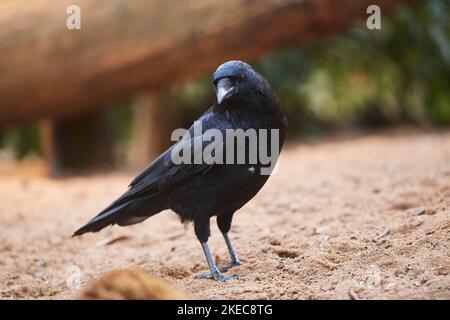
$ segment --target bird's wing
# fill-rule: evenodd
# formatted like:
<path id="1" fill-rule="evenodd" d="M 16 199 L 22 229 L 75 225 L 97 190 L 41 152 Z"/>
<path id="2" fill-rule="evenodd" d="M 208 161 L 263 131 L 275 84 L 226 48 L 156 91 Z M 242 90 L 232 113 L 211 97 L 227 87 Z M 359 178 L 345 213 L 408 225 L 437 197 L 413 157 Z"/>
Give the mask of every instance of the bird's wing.
<path id="1" fill-rule="evenodd" d="M 218 145 L 218 148 L 223 148 L 224 141 L 215 141 L 207 142 L 203 141 L 201 135 L 195 136 L 194 129 L 192 126 L 188 131 L 184 138 L 176 143 L 157 158 L 130 182 L 129 190 L 113 203 L 114 206 L 128 201 L 137 196 L 148 196 L 160 194 L 172 186 L 186 179 L 195 175 L 204 173 L 210 169 L 215 164 L 209 164 L 203 161 L 199 164 L 191 163 L 187 163 L 175 164 L 172 159 L 172 152 L 188 147 L 192 154 L 194 151 L 194 143 L 200 141 L 204 148 L 206 143 Z M 226 129 L 231 127 L 227 119 L 220 116 L 218 117 L 209 110 L 197 121 L 201 121 L 203 131 L 210 128 L 220 129 L 223 133 Z"/>
<path id="2" fill-rule="evenodd" d="M 223 134 L 227 129 L 232 127 L 228 114 L 217 114 L 211 108 L 199 118 L 196 123 L 201 122 L 202 126 L 202 131 L 196 135 L 195 124 L 189 129 L 185 136 L 162 154 L 148 166 L 130 183 L 129 188 L 125 193 L 103 210 L 86 225 L 76 232 L 75 236 L 88 231 L 99 230 L 106 225 L 110 224 L 115 218 L 115 214 L 120 212 L 135 200 L 139 198 L 156 198 L 161 195 L 171 187 L 195 175 L 205 173 L 215 164 L 209 164 L 203 161 L 199 164 L 191 163 L 184 163 L 176 164 L 172 159 L 172 153 L 175 148 L 191 145 L 190 151 L 194 154 L 194 149 L 192 146 L 197 139 L 201 139 L 204 131 L 211 128 L 219 129 Z M 223 141 L 213 141 L 208 143 L 220 144 L 224 148 Z M 203 147 L 206 143 L 202 141 Z"/>
<path id="3" fill-rule="evenodd" d="M 172 146 L 140 173 L 130 184 L 130 192 L 137 193 L 143 190 L 149 190 L 153 189 L 156 191 L 163 191 L 177 183 L 185 179 L 208 170 L 213 165 L 204 163 L 197 164 L 191 163 L 185 163 L 175 164 L 172 160 L 172 152 L 177 148 L 182 148 L 187 145 L 191 146 L 191 150 L 195 139 L 200 139 L 200 137 L 195 137 L 197 138 L 184 139 Z"/>

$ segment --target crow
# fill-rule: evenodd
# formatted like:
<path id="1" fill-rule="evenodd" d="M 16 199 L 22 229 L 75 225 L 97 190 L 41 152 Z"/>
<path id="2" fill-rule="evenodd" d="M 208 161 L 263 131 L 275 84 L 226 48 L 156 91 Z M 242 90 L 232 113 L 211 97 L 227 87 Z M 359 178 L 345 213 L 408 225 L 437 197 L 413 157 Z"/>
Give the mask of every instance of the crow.
<path id="1" fill-rule="evenodd" d="M 195 234 L 200 242 L 209 266 L 210 273 L 196 275 L 195 278 L 210 279 L 221 281 L 236 279 L 237 275 L 228 276 L 220 273 L 240 264 L 228 235 L 234 213 L 256 195 L 266 182 L 271 173 L 263 173 L 266 164 L 258 154 L 264 147 L 277 153 L 276 161 L 283 145 L 287 129 L 287 121 L 278 98 L 268 82 L 247 63 L 240 61 L 228 61 L 219 66 L 213 75 L 211 80 L 216 92 L 217 102 L 197 120 L 191 128 L 173 145 L 136 176 L 125 193 L 81 228 L 75 232 L 73 236 L 78 236 L 87 232 L 97 232 L 109 225 L 125 226 L 141 222 L 165 209 L 170 209 L 179 215 L 182 223 L 193 222 Z M 273 137 L 267 133 L 265 141 L 259 136 L 255 149 L 249 144 L 256 143 L 245 137 L 244 144 L 231 144 L 228 139 L 214 139 L 217 152 L 211 152 L 213 156 L 222 154 L 228 161 L 224 163 L 219 161 L 195 161 L 199 151 L 207 147 L 209 141 L 213 145 L 213 139 L 204 139 L 209 129 L 213 129 L 225 135 L 232 130 L 246 132 L 251 129 L 260 132 L 264 129 L 278 134 Z M 213 260 L 207 242 L 210 235 L 210 219 L 216 215 L 218 227 L 222 233 L 232 261 L 219 270 Z M 181 149 L 186 146 L 195 148 L 187 149 L 185 161 L 175 163 L 173 155 Z M 257 159 L 251 162 L 250 151 L 257 150 Z M 239 152 L 245 152 L 244 160 L 237 161 Z M 195 147 L 195 141 L 201 141 L 201 149 Z M 196 130 L 195 125 L 201 125 L 201 131 Z M 276 149 L 271 149 L 275 142 Z"/>

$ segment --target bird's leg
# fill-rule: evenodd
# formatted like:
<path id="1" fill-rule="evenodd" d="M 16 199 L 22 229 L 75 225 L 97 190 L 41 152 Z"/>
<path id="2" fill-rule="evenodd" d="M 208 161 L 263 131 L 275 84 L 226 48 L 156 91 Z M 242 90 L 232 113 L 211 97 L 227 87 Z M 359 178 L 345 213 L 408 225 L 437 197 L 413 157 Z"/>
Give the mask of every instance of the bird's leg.
<path id="1" fill-rule="evenodd" d="M 196 235 L 200 242 L 208 263 L 210 270 L 210 274 L 201 274 L 195 275 L 195 278 L 200 279 L 214 279 L 223 282 L 234 279 L 238 279 L 236 275 L 230 276 L 224 275 L 220 273 L 213 259 L 208 246 L 207 241 L 210 233 L 209 226 L 209 217 L 207 220 L 203 219 L 199 220 L 195 220 L 194 225 Z"/>
<path id="2" fill-rule="evenodd" d="M 206 273 L 200 274 L 195 275 L 195 278 L 200 279 L 214 279 L 223 282 L 225 282 L 229 280 L 236 279 L 238 278 L 237 275 L 228 276 L 220 273 L 212 258 L 207 242 L 206 242 L 201 243 L 201 244 L 207 260 L 210 269 L 210 273 Z"/>
<path id="3" fill-rule="evenodd" d="M 231 241 L 228 236 L 228 231 L 230 230 L 232 218 L 234 213 L 230 213 L 232 214 L 223 214 L 218 216 L 217 218 L 217 222 L 218 226 L 222 233 L 228 249 L 230 255 L 231 261 L 229 264 L 227 264 L 220 269 L 221 272 L 225 272 L 229 270 L 231 268 L 235 266 L 241 265 L 241 263 L 237 257 L 234 249 L 232 245 Z"/>
<path id="4" fill-rule="evenodd" d="M 234 249 L 229 238 L 227 233 L 223 233 L 223 236 L 225 241 L 230 255 L 231 261 L 230 263 L 224 266 L 220 269 L 221 272 L 225 272 L 229 270 L 231 268 L 235 266 L 238 266 L 242 264 L 237 257 Z"/>

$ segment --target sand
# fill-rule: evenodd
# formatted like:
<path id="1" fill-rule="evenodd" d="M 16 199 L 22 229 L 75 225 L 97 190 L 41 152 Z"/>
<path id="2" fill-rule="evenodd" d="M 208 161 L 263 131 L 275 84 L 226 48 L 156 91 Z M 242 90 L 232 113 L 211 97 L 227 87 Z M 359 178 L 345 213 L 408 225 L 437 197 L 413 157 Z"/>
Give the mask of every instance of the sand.
<path id="1" fill-rule="evenodd" d="M 240 275 L 239 280 L 224 283 L 193 279 L 194 273 L 207 271 L 206 261 L 191 226 L 184 227 L 173 212 L 163 212 L 138 225 L 124 228 L 114 226 L 99 233 L 70 238 L 73 232 L 126 189 L 133 175 L 120 173 L 57 180 L 48 178 L 8 162 L 0 165 L 0 297 L 10 299 L 70 299 L 76 297 L 82 288 L 106 272 L 119 268 L 140 268 L 152 275 L 160 276 L 192 298 L 213 299 L 450 299 L 450 132 L 416 132 L 409 132 L 367 135 L 312 144 L 291 142 L 283 152 L 278 173 L 272 177 L 258 195 L 235 215 L 230 235 L 243 265 L 228 271 Z M 213 219 L 209 244 L 218 264 L 228 262 L 227 249 Z"/>

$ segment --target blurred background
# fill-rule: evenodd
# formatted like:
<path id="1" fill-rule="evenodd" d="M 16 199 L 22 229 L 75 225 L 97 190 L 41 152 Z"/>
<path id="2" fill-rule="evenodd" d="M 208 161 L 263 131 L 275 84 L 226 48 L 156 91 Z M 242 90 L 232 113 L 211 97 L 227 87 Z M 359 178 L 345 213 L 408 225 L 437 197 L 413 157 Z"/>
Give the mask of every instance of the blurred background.
<path id="1" fill-rule="evenodd" d="M 450 0 L 410 1 L 346 1 L 315 0 L 293 1 L 229 1 L 225 4 L 206 0 L 185 2 L 152 0 L 120 1 L 17 1 L 1 0 L 0 5 L 0 161 L 39 161 L 53 177 L 110 170 L 135 170 L 142 167 L 171 143 L 170 134 L 173 129 L 190 126 L 194 120 L 215 102 L 215 94 L 209 80 L 216 67 L 226 60 L 237 59 L 246 61 L 267 78 L 278 94 L 288 116 L 290 127 L 289 138 L 308 140 L 350 131 L 366 131 L 409 126 L 431 129 L 449 128 L 450 122 Z M 65 24 L 69 14 L 65 12 L 68 4 L 78 4 L 81 10 L 81 30 L 68 30 Z M 381 30 L 370 30 L 366 27 L 367 7 L 372 3 L 381 7 Z"/>
<path id="2" fill-rule="evenodd" d="M 0 299 L 64 299 L 80 297 L 79 286 L 88 288 L 85 295 L 105 294 L 105 288 L 119 291 L 144 280 L 146 274 L 163 278 L 193 299 L 450 299 L 450 0 L 96 0 L 0 0 L 0 231 Z M 72 233 L 125 191 L 130 180 L 169 145 L 172 129 L 188 127 L 217 100 L 209 78 L 221 63 L 236 59 L 246 61 L 267 78 L 278 95 L 289 119 L 288 143 L 283 152 L 279 171 L 235 219 L 230 233 L 243 264 L 236 272 L 242 279 L 234 285 L 218 287 L 212 280 L 200 283 L 191 276 L 207 267 L 192 228 L 181 228 L 176 214 L 170 211 L 128 228 L 106 228 L 100 233 L 70 239 Z M 218 266 L 228 262 L 228 252 L 221 235 L 213 225 L 210 242 Z M 369 30 L 366 23 L 373 13 L 366 10 L 373 4 L 381 9 L 381 29 Z M 102 273 L 113 270 L 112 276 L 101 278 Z M 135 276 L 128 268 L 144 270 Z M 79 17 L 80 29 L 66 27 L 75 25 Z"/>

